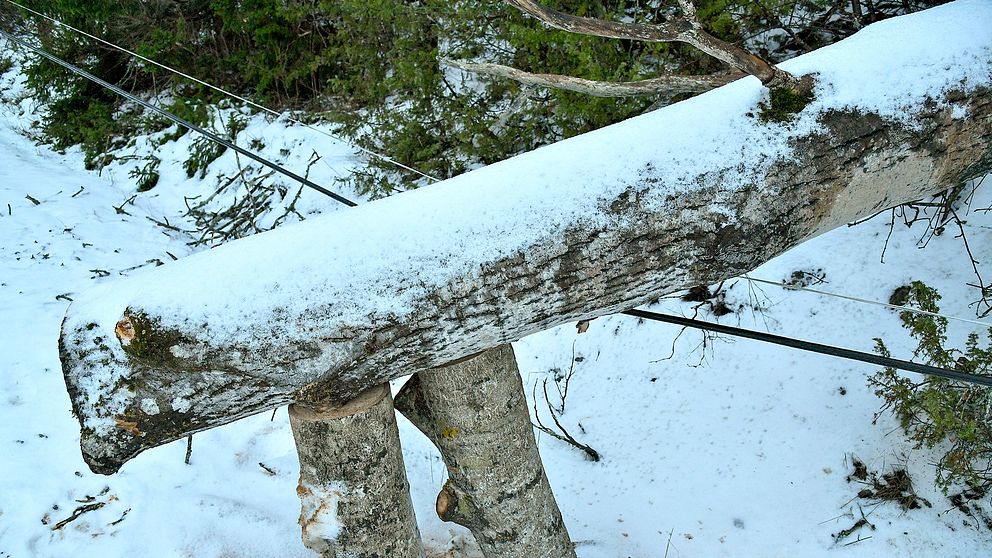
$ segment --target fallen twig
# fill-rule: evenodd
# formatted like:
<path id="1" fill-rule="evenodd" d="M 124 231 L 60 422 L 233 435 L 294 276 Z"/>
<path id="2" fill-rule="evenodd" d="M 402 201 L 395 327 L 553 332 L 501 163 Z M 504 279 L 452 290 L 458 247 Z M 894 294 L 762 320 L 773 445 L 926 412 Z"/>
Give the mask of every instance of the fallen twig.
<path id="1" fill-rule="evenodd" d="M 543 432 L 557 439 L 567 443 L 584 452 L 590 460 L 596 462 L 600 461 L 601 457 L 598 451 L 589 446 L 578 441 L 568 433 L 558 420 L 553 407 L 550 402 L 547 390 L 547 379 L 545 379 L 543 386 L 545 399 L 550 413 L 557 427 L 561 433 L 556 432 L 544 425 L 540 418 L 537 406 L 536 389 L 536 382 L 535 382 L 533 395 L 534 401 L 534 408 L 535 420 L 538 422 L 534 426 Z"/>
<path id="2" fill-rule="evenodd" d="M 123 513 L 119 519 L 112 522 L 107 525 L 109 526 L 115 526 L 121 523 L 125 518 L 131 510 L 131 508 L 127 508 Z"/>
<path id="3" fill-rule="evenodd" d="M 55 524 L 52 528 L 53 531 L 59 530 L 69 523 L 77 519 L 85 513 L 99 509 L 105 506 L 107 502 L 96 502 L 90 504 L 84 505 L 76 508 L 71 515 L 71 516 Z"/>

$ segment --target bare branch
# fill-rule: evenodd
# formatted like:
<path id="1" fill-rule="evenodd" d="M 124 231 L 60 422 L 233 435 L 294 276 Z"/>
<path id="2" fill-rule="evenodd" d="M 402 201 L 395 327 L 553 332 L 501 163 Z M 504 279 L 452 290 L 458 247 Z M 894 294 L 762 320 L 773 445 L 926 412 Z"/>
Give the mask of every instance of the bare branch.
<path id="1" fill-rule="evenodd" d="M 474 73 L 511 79 L 528 86 L 535 86 L 566 90 L 598 97 L 625 97 L 662 94 L 668 96 L 673 96 L 685 93 L 700 93 L 716 88 L 741 78 L 743 74 L 738 73 L 723 75 L 689 76 L 672 75 L 627 82 L 606 82 L 556 74 L 541 74 L 528 72 L 507 66 L 489 63 L 474 63 L 456 60 L 442 59 L 440 63 Z"/>
<path id="2" fill-rule="evenodd" d="M 618 39 L 627 39 L 651 42 L 686 42 L 692 31 L 692 27 L 687 20 L 675 19 L 660 25 L 616 22 L 571 15 L 551 9 L 537 2 L 529 0 L 506 0 L 507 3 L 536 18 L 551 27 L 574 33 Z"/>
<path id="3" fill-rule="evenodd" d="M 672 18 L 662 24 L 653 25 L 616 22 L 572 15 L 557 11 L 531 0 L 504 0 L 509 4 L 555 28 L 570 32 L 609 38 L 635 40 L 651 42 L 683 42 L 691 45 L 739 70 L 758 77 L 767 88 L 790 87 L 802 92 L 808 92 L 812 86 L 811 80 L 801 80 L 774 66 L 759 56 L 710 35 L 703 29 L 696 15 L 693 3 L 688 0 L 679 0 L 682 16 Z"/>

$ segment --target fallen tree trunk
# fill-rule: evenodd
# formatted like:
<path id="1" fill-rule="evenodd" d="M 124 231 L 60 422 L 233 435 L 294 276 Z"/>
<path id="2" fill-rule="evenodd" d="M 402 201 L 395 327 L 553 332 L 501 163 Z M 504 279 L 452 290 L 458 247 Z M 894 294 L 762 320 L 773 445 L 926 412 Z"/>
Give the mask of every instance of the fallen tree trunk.
<path id="1" fill-rule="evenodd" d="M 681 288 L 739 275 L 811 237 L 855 219 L 956 185 L 992 169 L 992 74 L 990 60 L 992 10 L 983 2 L 962 2 L 877 24 L 841 43 L 782 65 L 795 74 L 819 72 L 817 97 L 787 125 L 768 122 L 790 116 L 760 107 L 763 89 L 752 77 L 638 118 L 538 150 L 432 186 L 226 245 L 132 278 L 102 285 L 77 297 L 63 324 L 59 348 L 68 391 L 82 428 L 82 453 L 93 471 L 110 474 L 140 451 L 295 400 L 318 382 L 339 402 L 398 376 L 434 367 L 560 324 L 622 311 Z M 914 36 L 942 25 L 955 40 L 913 49 Z"/>

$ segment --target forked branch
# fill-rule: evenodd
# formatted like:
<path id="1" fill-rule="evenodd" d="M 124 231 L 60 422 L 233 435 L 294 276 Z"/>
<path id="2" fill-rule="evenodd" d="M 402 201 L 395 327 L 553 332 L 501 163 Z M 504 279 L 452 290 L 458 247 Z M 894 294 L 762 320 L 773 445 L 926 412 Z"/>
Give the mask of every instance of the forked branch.
<path id="1" fill-rule="evenodd" d="M 705 31 L 697 17 L 693 3 L 688 0 L 677 0 L 682 13 L 661 24 L 624 23 L 571 15 L 551 9 L 533 0 L 505 0 L 511 5 L 552 27 L 570 32 L 609 38 L 656 42 L 680 42 L 689 44 L 741 71 L 756 77 L 768 88 L 788 87 L 802 93 L 808 93 L 812 87 L 811 79 L 800 79 L 776 67 L 757 55 L 713 36 Z"/>

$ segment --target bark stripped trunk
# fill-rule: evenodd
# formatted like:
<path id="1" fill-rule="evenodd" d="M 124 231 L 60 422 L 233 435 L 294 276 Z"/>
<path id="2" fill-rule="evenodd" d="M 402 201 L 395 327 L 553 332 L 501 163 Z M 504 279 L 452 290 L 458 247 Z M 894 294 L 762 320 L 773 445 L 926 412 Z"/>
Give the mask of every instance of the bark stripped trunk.
<path id="1" fill-rule="evenodd" d="M 289 415 L 301 467 L 298 491 L 302 501 L 300 521 L 304 544 L 326 558 L 423 558 L 424 554 L 410 496 L 389 386 L 385 384 L 367 390 L 344 405 L 296 404 L 290 406 Z"/>
<path id="2" fill-rule="evenodd" d="M 437 498 L 436 508 L 440 519 L 457 523 L 472 531 L 486 558 L 573 558 L 575 553 L 544 471 L 536 443 L 520 375 L 511 345 L 503 345 L 444 368 L 421 372 L 410 379 L 396 398 L 396 407 L 440 449 L 450 477 Z"/>

